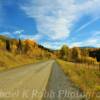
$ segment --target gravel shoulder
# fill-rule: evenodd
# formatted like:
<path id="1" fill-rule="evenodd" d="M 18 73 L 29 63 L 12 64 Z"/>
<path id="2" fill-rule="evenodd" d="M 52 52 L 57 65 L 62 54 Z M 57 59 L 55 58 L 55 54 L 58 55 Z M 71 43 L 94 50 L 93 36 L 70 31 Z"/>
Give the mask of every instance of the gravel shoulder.
<path id="1" fill-rule="evenodd" d="M 73 83 L 69 78 L 70 77 L 67 77 L 61 69 L 59 65 L 55 62 L 54 62 L 52 67 L 52 71 L 50 76 L 46 90 L 43 97 L 43 100 L 87 100 L 83 98 L 83 94 L 82 93 Z"/>

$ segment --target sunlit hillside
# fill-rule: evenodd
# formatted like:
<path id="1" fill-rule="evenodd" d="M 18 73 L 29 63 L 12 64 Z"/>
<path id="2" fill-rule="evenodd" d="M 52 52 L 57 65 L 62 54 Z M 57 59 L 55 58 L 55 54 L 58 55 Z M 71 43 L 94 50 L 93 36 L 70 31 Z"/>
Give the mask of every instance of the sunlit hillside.
<path id="1" fill-rule="evenodd" d="M 35 41 L 31 40 L 20 40 L 19 38 L 19 40 L 6 37 L 7 36 L 2 36 L 1 34 L 0 39 L 0 70 L 2 70 L 12 68 L 17 67 L 21 65 L 32 63 L 34 63 L 40 60 L 52 58 L 54 57 L 52 53 L 53 52 L 48 51 L 50 50 L 42 46 L 37 44 Z"/>

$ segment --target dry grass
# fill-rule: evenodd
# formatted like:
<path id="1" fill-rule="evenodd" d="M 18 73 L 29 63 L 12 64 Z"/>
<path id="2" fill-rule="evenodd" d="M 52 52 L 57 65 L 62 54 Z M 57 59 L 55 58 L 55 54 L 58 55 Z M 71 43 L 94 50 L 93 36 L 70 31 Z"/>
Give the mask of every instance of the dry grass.
<path id="1" fill-rule="evenodd" d="M 13 68 L 20 67 L 21 67 L 21 65 L 29 64 L 34 63 L 41 61 L 41 59 L 39 59 L 31 58 L 25 55 L 16 55 L 12 53 L 8 53 L 10 52 L 0 50 L 0 71 L 1 71 Z"/>
<path id="2" fill-rule="evenodd" d="M 57 61 L 61 66 L 61 67 L 64 71 L 66 75 L 68 75 L 73 82 L 79 87 L 80 87 L 80 89 L 84 91 L 86 95 L 91 99 L 89 100 L 100 100 L 100 71 L 92 68 L 89 69 L 87 66 L 83 65 L 79 64 L 81 65 L 77 65 L 73 63 L 60 60 L 57 60 Z"/>

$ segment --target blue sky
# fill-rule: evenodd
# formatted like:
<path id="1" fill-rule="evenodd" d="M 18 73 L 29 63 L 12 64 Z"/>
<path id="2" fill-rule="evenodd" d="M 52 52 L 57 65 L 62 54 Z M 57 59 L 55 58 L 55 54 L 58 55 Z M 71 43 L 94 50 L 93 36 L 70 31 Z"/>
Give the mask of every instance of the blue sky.
<path id="1" fill-rule="evenodd" d="M 17 38 L 19 37 L 18 34 L 20 33 L 20 38 L 25 39 L 31 39 L 37 41 L 38 43 L 43 45 L 49 48 L 53 48 L 55 49 L 60 48 L 63 44 L 67 44 L 69 47 L 78 46 L 87 46 L 100 47 L 100 0 L 53 0 L 0 0 L 0 34 L 12 37 Z"/>

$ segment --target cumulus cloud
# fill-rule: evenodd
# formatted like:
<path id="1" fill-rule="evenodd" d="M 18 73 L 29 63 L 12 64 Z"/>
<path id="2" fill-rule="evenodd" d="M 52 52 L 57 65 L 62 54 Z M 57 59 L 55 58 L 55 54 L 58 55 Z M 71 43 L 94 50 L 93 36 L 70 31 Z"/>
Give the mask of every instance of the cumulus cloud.
<path id="1" fill-rule="evenodd" d="M 58 40 L 63 38 L 67 38 L 70 35 L 71 29 L 74 24 L 77 20 L 79 20 L 80 17 L 85 14 L 89 14 L 94 17 L 95 15 L 96 17 L 100 15 L 100 10 L 98 13 L 98 8 L 100 8 L 100 1 L 98 0 L 87 0 L 81 3 L 77 3 L 76 0 L 54 0 L 56 1 L 52 0 L 33 0 L 29 1 L 29 5 L 28 3 L 23 5 L 21 5 L 21 9 L 24 10 L 27 15 L 32 18 L 35 18 L 37 22 L 37 27 L 40 34 L 44 34 L 48 36 L 50 36 L 48 37 L 54 40 L 58 39 Z"/>

